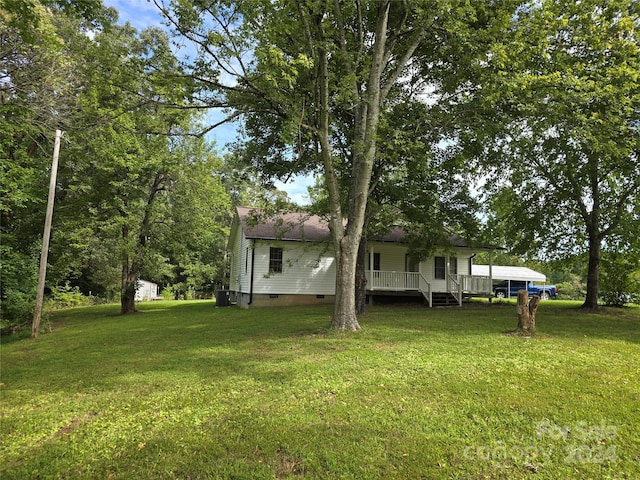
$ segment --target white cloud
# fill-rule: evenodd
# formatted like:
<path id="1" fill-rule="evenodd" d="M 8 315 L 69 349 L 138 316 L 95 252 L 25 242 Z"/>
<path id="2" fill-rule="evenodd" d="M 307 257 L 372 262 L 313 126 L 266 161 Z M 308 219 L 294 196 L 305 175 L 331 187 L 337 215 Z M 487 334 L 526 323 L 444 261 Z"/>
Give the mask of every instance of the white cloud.
<path id="1" fill-rule="evenodd" d="M 315 184 L 315 178 L 311 176 L 293 176 L 285 183 L 278 181 L 275 182 L 275 186 L 280 190 L 285 191 L 293 202 L 299 205 L 309 205 L 310 203 L 307 187 Z"/>
<path id="2" fill-rule="evenodd" d="M 128 22 L 139 31 L 151 26 L 163 28 L 164 27 L 162 23 L 163 19 L 158 8 L 152 2 L 145 0 L 102 0 L 105 6 L 115 8 L 119 14 L 119 23 L 123 24 Z"/>

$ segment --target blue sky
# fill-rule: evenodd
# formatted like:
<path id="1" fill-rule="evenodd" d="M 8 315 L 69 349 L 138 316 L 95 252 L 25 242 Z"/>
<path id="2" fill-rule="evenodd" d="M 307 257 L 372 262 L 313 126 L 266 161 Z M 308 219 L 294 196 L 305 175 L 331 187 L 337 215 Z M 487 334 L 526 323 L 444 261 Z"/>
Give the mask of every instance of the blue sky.
<path id="1" fill-rule="evenodd" d="M 103 0 L 104 6 L 113 7 L 119 12 L 119 23 L 128 22 L 138 30 L 152 26 L 164 28 L 163 19 L 157 7 L 152 2 L 145 0 Z M 295 176 L 286 184 L 276 181 L 276 187 L 287 192 L 290 198 L 295 202 L 302 205 L 309 203 L 307 196 L 307 186 L 314 183 L 313 178 Z M 235 141 L 237 134 L 236 126 L 232 124 L 225 124 L 213 130 L 208 136 L 210 140 L 214 141 L 218 149 L 223 151 L 227 143 Z M 220 113 L 215 113 L 210 116 L 213 123 L 222 118 Z"/>

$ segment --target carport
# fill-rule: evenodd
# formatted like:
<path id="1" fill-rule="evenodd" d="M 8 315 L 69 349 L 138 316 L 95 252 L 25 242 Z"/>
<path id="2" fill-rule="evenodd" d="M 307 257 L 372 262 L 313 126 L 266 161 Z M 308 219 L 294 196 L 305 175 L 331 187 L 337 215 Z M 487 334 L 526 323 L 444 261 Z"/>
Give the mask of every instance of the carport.
<path id="1" fill-rule="evenodd" d="M 491 276 L 493 281 L 507 281 L 507 287 L 508 297 L 510 297 L 511 285 L 511 281 L 526 282 L 531 281 L 546 284 L 546 276 L 543 274 L 526 267 L 486 265 L 472 265 L 472 275 L 476 276 Z"/>

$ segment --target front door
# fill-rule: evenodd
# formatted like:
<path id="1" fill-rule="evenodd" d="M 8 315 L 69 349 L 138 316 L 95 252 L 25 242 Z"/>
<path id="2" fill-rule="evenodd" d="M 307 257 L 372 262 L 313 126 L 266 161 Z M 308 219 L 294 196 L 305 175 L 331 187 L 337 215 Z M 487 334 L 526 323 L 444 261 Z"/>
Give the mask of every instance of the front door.
<path id="1" fill-rule="evenodd" d="M 415 273 L 419 272 L 419 268 L 420 262 L 415 258 L 406 253 L 405 258 L 405 288 L 409 290 L 417 290 L 419 287 L 419 282 L 418 277 Z"/>
<path id="2" fill-rule="evenodd" d="M 408 272 L 419 272 L 419 261 L 413 257 L 406 253 L 405 258 L 405 271 Z"/>

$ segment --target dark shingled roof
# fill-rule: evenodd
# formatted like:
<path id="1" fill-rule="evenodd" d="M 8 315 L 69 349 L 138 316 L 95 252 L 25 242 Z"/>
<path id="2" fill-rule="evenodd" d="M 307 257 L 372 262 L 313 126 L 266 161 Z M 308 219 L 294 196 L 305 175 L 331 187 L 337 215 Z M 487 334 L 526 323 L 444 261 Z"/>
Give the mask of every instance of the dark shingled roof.
<path id="1" fill-rule="evenodd" d="M 259 210 L 239 206 L 237 209 L 243 232 L 247 238 L 252 239 L 321 242 L 331 242 L 330 231 L 326 220 L 318 216 L 302 213 L 280 213 L 271 215 L 265 214 Z"/>
<path id="2" fill-rule="evenodd" d="M 377 239 L 378 241 L 395 243 L 396 242 L 401 242 L 405 239 L 407 235 L 405 231 L 401 227 L 397 226 L 392 226 L 390 230 L 386 235 L 381 238 Z M 452 235 L 448 237 L 448 241 L 450 242 L 451 246 L 458 247 L 471 247 L 471 245 L 463 238 L 457 235 Z M 482 246 L 482 248 L 493 248 L 486 246 Z"/>
<path id="3" fill-rule="evenodd" d="M 290 213 L 279 213 L 268 215 L 257 209 L 242 207 L 236 207 L 244 235 L 249 239 L 297 241 L 322 242 L 331 242 L 331 237 L 327 220 L 319 216 L 296 212 Z M 400 226 L 392 226 L 389 233 L 376 241 L 395 243 L 405 240 L 406 233 Z M 453 247 L 471 247 L 470 243 L 458 235 L 451 235 L 449 239 Z M 488 249 L 497 248 L 483 245 L 479 248 Z"/>

